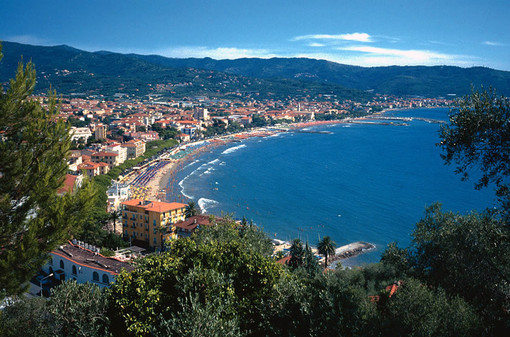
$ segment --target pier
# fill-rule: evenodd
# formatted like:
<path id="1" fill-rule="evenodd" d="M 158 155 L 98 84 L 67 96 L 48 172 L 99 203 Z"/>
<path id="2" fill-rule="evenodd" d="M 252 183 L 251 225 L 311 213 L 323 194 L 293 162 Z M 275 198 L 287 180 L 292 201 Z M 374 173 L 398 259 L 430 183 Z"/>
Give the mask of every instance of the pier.
<path id="1" fill-rule="evenodd" d="M 335 256 L 331 258 L 333 262 L 334 261 L 348 258 L 356 256 L 364 252 L 375 248 L 375 245 L 371 243 L 360 241 L 352 243 L 340 247 L 335 250 Z"/>

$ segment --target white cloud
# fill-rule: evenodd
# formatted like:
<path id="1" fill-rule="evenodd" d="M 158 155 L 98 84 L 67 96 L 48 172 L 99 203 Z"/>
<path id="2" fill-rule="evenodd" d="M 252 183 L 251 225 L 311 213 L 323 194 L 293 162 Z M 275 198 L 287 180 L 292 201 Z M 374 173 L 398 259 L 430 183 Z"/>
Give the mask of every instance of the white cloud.
<path id="1" fill-rule="evenodd" d="M 323 47 L 326 45 L 324 44 L 313 42 L 311 43 L 309 43 L 308 46 L 311 47 Z"/>
<path id="2" fill-rule="evenodd" d="M 192 57 L 199 58 L 209 57 L 215 59 L 226 59 L 249 58 L 265 58 L 278 57 L 278 55 L 266 49 L 254 49 L 230 47 L 222 47 L 212 48 L 201 46 L 180 46 L 182 47 L 177 47 L 154 50 L 139 50 L 121 51 L 124 52 L 129 52 L 143 54 L 155 54 L 168 57 L 179 58 L 188 58 Z"/>
<path id="3" fill-rule="evenodd" d="M 336 35 L 328 34 L 315 34 L 298 36 L 293 38 L 292 41 L 307 40 L 334 40 L 347 41 L 368 42 L 372 42 L 372 38 L 369 34 L 365 33 L 351 33 L 347 34 L 340 34 Z"/>
<path id="4" fill-rule="evenodd" d="M 506 46 L 506 44 L 500 43 L 501 42 L 489 41 L 484 41 L 483 44 L 490 46 Z"/>
<path id="5" fill-rule="evenodd" d="M 446 54 L 427 50 L 407 50 L 384 48 L 365 46 L 347 46 L 345 47 L 338 47 L 336 50 L 347 52 L 351 52 L 349 57 L 353 57 L 367 64 L 374 65 L 439 65 L 437 64 L 446 65 L 472 65 L 475 60 L 474 58 L 461 55 Z"/>

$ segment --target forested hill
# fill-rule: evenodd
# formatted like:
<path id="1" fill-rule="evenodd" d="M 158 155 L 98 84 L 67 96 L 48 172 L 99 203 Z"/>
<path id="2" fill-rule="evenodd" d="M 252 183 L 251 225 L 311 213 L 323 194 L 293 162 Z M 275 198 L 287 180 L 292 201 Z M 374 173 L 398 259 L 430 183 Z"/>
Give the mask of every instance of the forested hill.
<path id="1" fill-rule="evenodd" d="M 275 58 L 269 59 L 247 58 L 232 60 L 214 60 L 210 58 L 193 58 L 181 59 L 169 58 L 153 55 L 147 56 L 133 55 L 156 64 L 175 67 L 190 67 L 220 71 L 228 73 L 260 78 L 290 78 L 316 82 L 335 83 L 347 87 L 362 90 L 373 90 L 378 93 L 401 95 L 419 95 L 431 97 L 443 96 L 449 94 L 465 95 L 471 92 L 471 85 L 478 87 L 482 86 L 497 88 L 498 92 L 505 95 L 510 95 L 510 72 L 481 67 L 464 68 L 452 66 L 408 66 L 366 67 L 352 66 L 321 60 L 302 58 Z"/>
<path id="2" fill-rule="evenodd" d="M 366 92 L 400 95 L 414 95 L 430 97 L 445 96 L 449 94 L 464 95 L 470 93 L 472 87 L 493 87 L 501 94 L 510 96 L 510 72 L 481 67 L 465 68 L 450 66 L 420 66 L 362 67 L 345 65 L 323 60 L 300 58 L 274 58 L 270 59 L 248 58 L 232 60 L 216 60 L 209 58 L 192 58 L 180 59 L 151 55 L 122 54 L 102 51 L 92 53 L 66 46 L 43 47 L 7 42 L 3 42 L 4 59 L 0 62 L 0 83 L 13 76 L 16 66 L 23 54 L 25 62 L 32 59 L 38 72 L 38 90 L 47 90 L 50 84 L 61 93 L 101 93 L 107 95 L 117 92 L 144 94 L 155 93 L 157 83 L 177 85 L 165 93 L 176 97 L 190 95 L 204 95 L 222 97 L 232 95 L 252 95 L 258 97 L 283 98 L 288 96 L 330 94 L 343 98 L 362 100 L 370 96 Z"/>
<path id="3" fill-rule="evenodd" d="M 45 92 L 51 87 L 61 94 L 98 94 L 109 96 L 118 93 L 126 93 L 140 96 L 148 94 L 158 94 L 174 98 L 201 95 L 212 97 L 248 97 L 280 99 L 299 96 L 322 97 L 329 94 L 339 99 L 349 99 L 360 101 L 368 100 L 372 95 L 366 92 L 348 88 L 332 83 L 311 83 L 296 79 L 260 79 L 205 69 L 198 69 L 187 66 L 183 67 L 171 66 L 124 54 L 101 51 L 92 53 L 63 45 L 50 47 L 29 45 L 3 41 L 2 46 L 3 58 L 0 62 L 0 82 L 6 82 L 14 76 L 18 62 L 23 58 L 23 62 L 34 61 L 37 73 L 36 92 Z"/>

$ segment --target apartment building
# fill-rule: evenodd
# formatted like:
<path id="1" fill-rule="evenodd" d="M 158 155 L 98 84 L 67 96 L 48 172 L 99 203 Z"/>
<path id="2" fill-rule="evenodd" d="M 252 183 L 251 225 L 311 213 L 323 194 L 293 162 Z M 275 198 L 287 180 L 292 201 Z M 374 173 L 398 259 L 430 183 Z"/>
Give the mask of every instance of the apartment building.
<path id="1" fill-rule="evenodd" d="M 125 237 L 135 241 L 142 242 L 153 250 L 158 250 L 164 248 L 164 242 L 173 239 L 177 238 L 176 230 L 174 224 L 185 219 L 185 214 L 186 204 L 178 203 L 174 202 L 170 203 L 137 199 L 133 199 L 121 203 L 123 231 Z"/>
<path id="2" fill-rule="evenodd" d="M 109 152 L 105 152 L 101 151 L 101 152 L 92 153 L 91 156 L 91 161 L 94 163 L 107 163 L 110 168 L 110 169 L 116 166 L 120 165 L 119 157 L 119 153 Z"/>
<path id="3" fill-rule="evenodd" d="M 127 152 L 127 158 L 136 158 L 144 154 L 146 149 L 145 144 L 146 143 L 141 140 L 133 139 L 121 145 L 122 147 L 126 148 Z"/>

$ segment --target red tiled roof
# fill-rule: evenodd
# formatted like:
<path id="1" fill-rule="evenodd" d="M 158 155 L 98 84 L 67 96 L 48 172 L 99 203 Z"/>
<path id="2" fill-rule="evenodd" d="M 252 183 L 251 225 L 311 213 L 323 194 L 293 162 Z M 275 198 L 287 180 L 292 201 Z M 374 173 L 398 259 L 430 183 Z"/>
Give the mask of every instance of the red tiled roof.
<path id="1" fill-rule="evenodd" d="M 68 174 L 66 174 L 64 184 L 58 191 L 58 193 L 67 193 L 72 192 L 76 182 L 77 176 Z"/>
<path id="2" fill-rule="evenodd" d="M 182 203 L 178 203 L 174 202 L 170 203 L 154 201 L 150 201 L 141 199 L 133 199 L 120 203 L 123 205 L 140 207 L 145 209 L 149 211 L 160 212 L 166 212 L 186 207 L 187 205 Z"/>
<path id="3" fill-rule="evenodd" d="M 203 226 L 211 226 L 208 215 L 197 215 L 195 216 L 189 217 L 188 219 L 175 223 L 174 226 L 179 228 L 186 229 L 191 231 L 195 230 L 198 225 Z"/>

